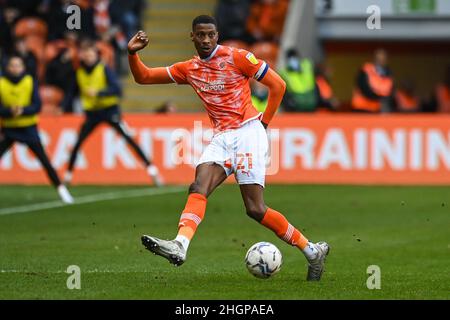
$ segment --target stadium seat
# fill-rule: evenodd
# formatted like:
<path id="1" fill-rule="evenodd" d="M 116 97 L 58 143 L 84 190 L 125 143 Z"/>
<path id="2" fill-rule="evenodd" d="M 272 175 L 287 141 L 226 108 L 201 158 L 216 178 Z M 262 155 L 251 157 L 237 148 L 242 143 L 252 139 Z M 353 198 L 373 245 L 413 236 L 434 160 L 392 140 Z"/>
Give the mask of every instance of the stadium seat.
<path id="1" fill-rule="evenodd" d="M 45 45 L 45 39 L 42 38 L 37 36 L 29 36 L 25 38 L 25 42 L 27 47 L 35 56 L 38 61 L 40 61 L 44 59 Z"/>
<path id="2" fill-rule="evenodd" d="M 57 56 L 60 51 L 61 50 L 66 48 L 67 47 L 64 41 L 65 40 L 56 40 L 54 41 L 48 42 L 45 47 L 45 61 L 48 62 L 52 60 Z"/>
<path id="3" fill-rule="evenodd" d="M 73 2 L 74 4 L 79 6 L 80 8 L 84 10 L 89 8 L 91 5 L 90 0 L 74 0 Z"/>
<path id="4" fill-rule="evenodd" d="M 269 64 L 271 68 L 275 68 L 276 66 L 278 56 L 279 48 L 275 43 L 269 42 L 258 42 L 260 43 L 255 43 L 251 48 L 251 50 L 256 57 L 260 59 L 264 60 Z"/>
<path id="5" fill-rule="evenodd" d="M 16 37 L 23 37 L 36 36 L 45 39 L 47 38 L 48 28 L 46 22 L 39 18 L 33 17 L 27 17 L 20 19 L 17 23 L 15 27 L 15 33 Z"/>
<path id="6" fill-rule="evenodd" d="M 239 40 L 228 40 L 221 42 L 221 45 L 237 48 L 246 50 L 248 51 L 249 49 L 249 45 L 243 41 Z"/>
<path id="7" fill-rule="evenodd" d="M 40 85 L 39 90 L 40 96 L 42 101 L 42 105 L 41 114 L 52 115 L 60 115 L 62 112 L 60 106 L 62 101 L 64 97 L 64 93 L 61 89 L 54 86 L 46 85 Z"/>

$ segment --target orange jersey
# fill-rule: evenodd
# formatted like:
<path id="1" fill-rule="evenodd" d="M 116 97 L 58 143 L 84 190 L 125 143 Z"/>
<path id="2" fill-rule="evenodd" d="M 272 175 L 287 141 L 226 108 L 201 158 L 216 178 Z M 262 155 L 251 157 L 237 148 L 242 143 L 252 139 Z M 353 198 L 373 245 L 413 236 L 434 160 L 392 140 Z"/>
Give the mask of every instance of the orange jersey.
<path id="1" fill-rule="evenodd" d="M 245 50 L 224 46 L 218 45 L 208 58 L 202 59 L 196 56 L 189 60 L 177 63 L 171 66 L 166 68 L 171 79 L 178 84 L 187 84 L 191 85 L 204 104 L 212 124 L 215 130 L 220 131 L 237 128 L 246 122 L 252 119 L 256 119 L 261 117 L 261 113 L 256 110 L 251 101 L 251 93 L 249 83 L 250 77 L 260 81 L 265 75 L 269 68 L 267 63 L 258 59 L 251 53 Z"/>

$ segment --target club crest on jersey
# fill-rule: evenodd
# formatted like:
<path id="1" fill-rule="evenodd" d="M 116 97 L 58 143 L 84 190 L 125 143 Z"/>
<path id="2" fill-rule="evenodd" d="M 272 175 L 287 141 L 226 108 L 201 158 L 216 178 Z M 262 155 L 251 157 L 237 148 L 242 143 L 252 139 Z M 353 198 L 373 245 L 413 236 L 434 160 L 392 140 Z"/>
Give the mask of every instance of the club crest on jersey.
<path id="1" fill-rule="evenodd" d="M 253 54 L 254 53 L 249 52 L 246 56 L 247 60 L 248 60 L 253 64 L 255 65 L 258 64 L 258 60 L 256 58 Z"/>

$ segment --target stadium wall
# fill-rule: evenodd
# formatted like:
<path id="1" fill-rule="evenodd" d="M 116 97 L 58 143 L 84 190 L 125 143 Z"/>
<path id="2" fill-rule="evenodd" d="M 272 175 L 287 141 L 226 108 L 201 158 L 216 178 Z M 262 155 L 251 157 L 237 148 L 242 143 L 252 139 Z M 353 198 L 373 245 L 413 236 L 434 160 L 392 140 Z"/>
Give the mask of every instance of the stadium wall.
<path id="1" fill-rule="evenodd" d="M 269 128 L 270 152 L 267 181 L 271 183 L 392 184 L 450 185 L 450 116 L 438 115 L 382 115 L 378 116 L 347 114 L 334 115 L 322 114 L 307 115 L 303 114 L 287 115 L 277 115 Z M 213 134 L 206 116 L 194 114 L 160 115 L 136 114 L 126 114 L 124 118 L 145 152 L 151 156 L 160 168 L 167 183 L 176 184 L 189 184 L 194 177 L 194 165 Z M 105 126 L 98 129 L 83 146 L 74 176 L 74 184 L 145 184 L 151 183 L 141 164 L 124 142 L 111 128 Z M 75 142 L 78 129 L 83 119 L 79 116 L 47 117 L 41 117 L 40 131 L 50 157 L 56 169 L 62 174 L 66 166 L 71 148 Z M 24 146 L 17 145 L 4 156 L 0 163 L 0 184 L 38 184 L 47 183 L 47 179 L 38 162 Z M 229 182 L 235 181 L 230 177 Z"/>

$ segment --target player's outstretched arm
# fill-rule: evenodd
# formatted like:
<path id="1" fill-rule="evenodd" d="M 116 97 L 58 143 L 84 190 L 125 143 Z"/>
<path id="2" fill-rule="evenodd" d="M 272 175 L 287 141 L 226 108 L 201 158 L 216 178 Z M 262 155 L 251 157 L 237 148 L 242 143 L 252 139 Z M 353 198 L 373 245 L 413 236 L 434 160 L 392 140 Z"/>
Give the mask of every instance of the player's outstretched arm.
<path id="1" fill-rule="evenodd" d="M 149 41 L 148 37 L 144 31 L 138 31 L 130 40 L 128 44 L 128 58 L 131 71 L 136 82 L 140 84 L 160 84 L 173 83 L 173 82 L 168 73 L 166 68 L 162 67 L 154 68 L 150 68 L 145 65 L 140 59 L 137 53 L 148 45 Z"/>
<path id="2" fill-rule="evenodd" d="M 269 88 L 269 92 L 267 105 L 266 110 L 261 121 L 265 127 L 267 127 L 281 103 L 286 89 L 286 85 L 284 81 L 276 72 L 269 68 L 269 70 L 261 81 L 265 85 Z"/>

